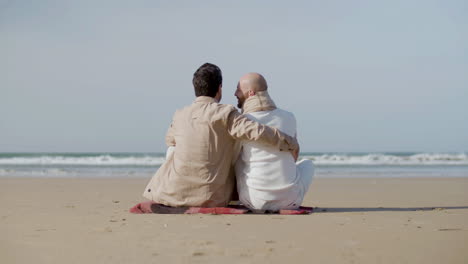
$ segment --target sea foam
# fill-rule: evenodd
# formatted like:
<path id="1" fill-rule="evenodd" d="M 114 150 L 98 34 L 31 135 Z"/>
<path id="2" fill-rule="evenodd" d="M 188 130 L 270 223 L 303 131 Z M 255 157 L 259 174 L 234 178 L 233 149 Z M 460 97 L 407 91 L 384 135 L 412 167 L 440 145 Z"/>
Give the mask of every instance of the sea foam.
<path id="1" fill-rule="evenodd" d="M 103 166 L 133 165 L 138 166 L 159 166 L 166 160 L 162 157 L 143 156 L 138 157 L 134 156 L 120 157 L 109 155 L 105 155 L 82 157 L 60 156 L 61 155 L 56 156 L 44 155 L 46 156 L 30 157 L 10 157 L 0 158 L 0 165 L 80 165 Z"/>
<path id="2" fill-rule="evenodd" d="M 315 164 L 324 165 L 468 165 L 468 156 L 464 153 L 457 154 L 437 153 L 417 153 L 419 154 L 406 155 L 384 154 L 333 154 L 311 155 L 307 155 L 303 157 L 313 160 Z"/>
<path id="3" fill-rule="evenodd" d="M 316 153 L 312 154 L 303 154 L 302 158 L 310 159 L 317 165 L 419 165 L 468 165 L 468 155 L 465 153 L 454 154 L 446 153 L 426 153 L 404 154 L 390 154 L 386 153 L 382 154 L 377 153 L 357 154 Z M 114 155 L 110 154 L 100 155 L 83 155 L 79 156 L 54 154 L 26 156 L 19 154 L 16 156 L 6 156 L 0 157 L 0 165 L 24 166 L 35 165 L 53 165 L 86 166 L 160 166 L 165 160 L 162 154 L 136 155 Z"/>

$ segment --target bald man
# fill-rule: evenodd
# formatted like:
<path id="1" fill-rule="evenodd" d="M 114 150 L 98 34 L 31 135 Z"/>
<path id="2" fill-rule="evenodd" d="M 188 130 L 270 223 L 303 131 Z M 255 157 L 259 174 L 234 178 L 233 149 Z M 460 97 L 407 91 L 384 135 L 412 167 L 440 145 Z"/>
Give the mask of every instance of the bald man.
<path id="1" fill-rule="evenodd" d="M 262 211 L 266 210 L 273 211 L 284 209 L 297 209 L 302 203 L 304 197 L 310 186 L 314 172 L 312 160 L 303 160 L 296 163 L 299 154 L 299 150 L 292 155 L 288 152 L 283 152 L 272 147 L 255 142 L 241 141 L 240 143 L 242 148 L 235 166 L 239 199 L 243 204 L 251 209 Z M 243 115 L 256 122 L 276 128 L 289 136 L 296 137 L 296 120 L 292 113 L 278 108 L 268 94 L 268 86 L 264 77 L 257 73 L 248 73 L 239 80 L 235 94 L 238 100 L 238 107 L 242 109 Z"/>

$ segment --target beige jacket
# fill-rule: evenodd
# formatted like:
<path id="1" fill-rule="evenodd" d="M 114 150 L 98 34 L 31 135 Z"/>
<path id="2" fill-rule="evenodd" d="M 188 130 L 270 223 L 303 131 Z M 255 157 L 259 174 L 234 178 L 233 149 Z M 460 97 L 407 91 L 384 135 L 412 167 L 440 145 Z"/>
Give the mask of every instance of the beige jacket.
<path id="1" fill-rule="evenodd" d="M 232 164 L 235 157 L 234 149 L 236 140 L 253 140 L 274 146 L 281 150 L 288 151 L 298 149 L 298 144 L 296 139 L 282 133 L 277 129 L 268 127 L 252 121 L 240 114 L 234 106 L 217 103 L 213 97 L 199 96 L 191 105 L 176 111 L 166 137 L 167 146 L 175 146 L 175 150 L 162 165 L 150 181 L 145 190 L 143 196 L 158 203 L 170 206 L 196 206 L 209 207 L 226 206 L 231 199 L 235 183 L 235 176 Z"/>

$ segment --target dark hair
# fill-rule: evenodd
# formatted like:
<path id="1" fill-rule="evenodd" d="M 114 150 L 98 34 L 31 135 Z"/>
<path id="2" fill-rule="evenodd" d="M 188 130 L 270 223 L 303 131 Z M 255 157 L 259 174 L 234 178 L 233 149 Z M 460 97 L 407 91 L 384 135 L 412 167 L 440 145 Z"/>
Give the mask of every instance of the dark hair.
<path id="1" fill-rule="evenodd" d="M 213 64 L 209 63 L 205 63 L 197 69 L 193 76 L 193 84 L 196 96 L 204 96 L 215 97 L 219 89 L 219 87 L 222 83 L 222 73 L 219 67 Z"/>

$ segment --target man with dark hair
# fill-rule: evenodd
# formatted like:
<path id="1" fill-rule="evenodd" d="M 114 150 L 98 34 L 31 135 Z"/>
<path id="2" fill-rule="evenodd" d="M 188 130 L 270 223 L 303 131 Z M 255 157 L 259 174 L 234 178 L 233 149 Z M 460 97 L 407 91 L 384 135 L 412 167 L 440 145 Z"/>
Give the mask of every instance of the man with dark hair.
<path id="1" fill-rule="evenodd" d="M 235 176 L 233 167 L 237 154 L 234 149 L 236 140 L 249 140 L 268 145 L 282 151 L 296 152 L 299 147 L 296 139 L 275 129 L 250 120 L 239 113 L 234 106 L 221 104 L 219 102 L 222 96 L 222 77 L 221 70 L 215 65 L 206 62 L 194 73 L 193 80 L 196 98 L 193 104 L 176 111 L 166 136 L 166 143 L 169 147 L 165 161 L 145 188 L 143 195 L 154 203 L 175 207 L 195 206 L 202 207 L 215 207 L 226 206 L 231 200 L 235 186 Z M 142 212 L 151 212 L 151 203 L 146 202 L 146 206 L 135 206 Z"/>
<path id="2" fill-rule="evenodd" d="M 215 97 L 218 91 L 222 84 L 222 73 L 218 66 L 210 63 L 204 63 L 194 74 L 192 82 L 195 90 L 196 97 L 203 96 Z"/>

